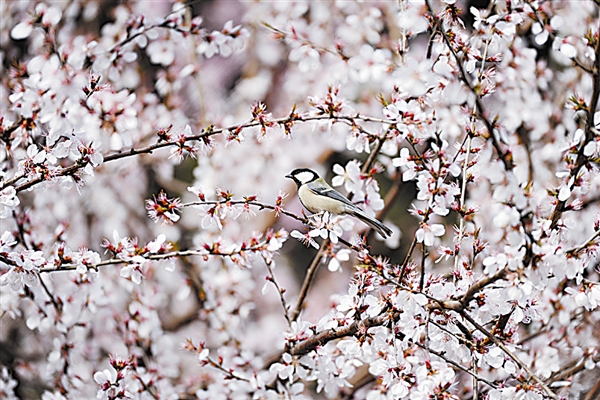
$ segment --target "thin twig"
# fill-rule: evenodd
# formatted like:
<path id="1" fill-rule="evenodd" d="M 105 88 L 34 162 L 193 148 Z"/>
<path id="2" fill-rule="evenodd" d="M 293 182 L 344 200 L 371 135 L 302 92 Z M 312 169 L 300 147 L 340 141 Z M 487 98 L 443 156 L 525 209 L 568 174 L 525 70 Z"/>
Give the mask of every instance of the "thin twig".
<path id="1" fill-rule="evenodd" d="M 425 280 L 425 262 L 427 255 L 427 250 L 424 242 L 422 242 L 421 245 L 422 256 L 421 257 L 421 271 L 419 285 L 419 291 L 423 291 L 424 290 Z"/>
<path id="2" fill-rule="evenodd" d="M 475 400 L 479 399 L 479 395 L 478 380 L 476 376 L 477 370 L 478 372 L 477 362 L 477 358 L 474 351 L 473 351 L 472 355 L 473 383 L 473 399 Z"/>
<path id="3" fill-rule="evenodd" d="M 300 292 L 298 300 L 290 316 L 291 322 L 296 321 L 299 315 L 302 310 L 304 302 L 308 293 L 310 285 L 320 263 L 328 248 L 330 243 L 330 239 L 325 239 L 321 245 L 317 253 L 311 262 L 306 272 Z"/>
<path id="4" fill-rule="evenodd" d="M 291 320 L 289 314 L 289 306 L 288 306 L 284 296 L 285 289 L 282 289 L 277 282 L 273 271 L 271 266 L 272 264 L 272 260 L 269 260 L 263 257 L 268 271 L 270 275 L 269 280 L 273 283 L 276 288 L 278 292 L 284 313 L 284 316 L 287 322 L 289 327 L 291 328 Z"/>
<path id="5" fill-rule="evenodd" d="M 465 160 L 463 162 L 461 195 L 460 200 L 459 209 L 461 212 L 465 211 L 465 203 L 468 177 L 467 175 L 467 171 L 469 167 L 469 162 L 473 135 L 476 131 L 476 126 L 473 116 L 471 119 L 471 125 L 470 132 L 467 132 Z M 464 231 L 465 218 L 464 214 L 459 214 L 460 219 L 458 237 L 456 244 L 456 250 L 454 256 L 454 270 L 458 269 L 459 258 Z M 485 66 L 490 40 L 486 40 L 484 51 L 478 77 L 477 85 L 481 85 L 481 80 Z M 473 104 L 472 115 L 475 116 L 477 112 L 477 103 Z M 457 58 L 457 63 L 461 62 Z"/>
<path id="6" fill-rule="evenodd" d="M 300 216 L 296 214 L 283 209 L 280 207 L 269 204 L 251 200 L 231 200 L 227 201 L 223 200 L 224 201 L 198 201 L 180 204 L 180 208 L 183 208 L 200 205 L 237 205 L 246 204 L 258 207 L 261 209 L 266 209 L 273 210 L 280 213 L 297 220 L 305 224 L 308 222 L 307 218 Z"/>
<path id="7" fill-rule="evenodd" d="M 527 365 L 523 362 L 511 351 L 504 345 L 504 343 L 493 335 L 477 322 L 464 310 L 460 311 L 460 313 L 467 321 L 483 334 L 513 360 L 519 367 L 525 371 L 529 378 L 535 380 L 550 398 L 557 400 L 560 398 L 536 375 L 531 371 Z"/>
<path id="8" fill-rule="evenodd" d="M 467 146 L 465 158 L 463 162 L 462 180 L 461 195 L 460 199 L 459 210 L 464 211 L 465 205 L 467 178 L 467 171 L 468 167 L 472 141 L 472 136 L 469 132 L 467 135 Z M 461 242 L 463 237 L 464 225 L 464 215 L 459 214 L 460 220 L 459 225 L 459 229 L 457 243 L 457 247 L 454 256 L 454 269 L 457 270 L 458 269 L 459 257 L 461 246 Z M 474 108 L 476 107 L 474 104 Z"/>
<path id="9" fill-rule="evenodd" d="M 417 238 L 415 234 L 411 243 L 408 250 L 404 260 L 402 264 L 401 271 L 400 280 L 398 281 L 402 282 L 403 281 L 405 276 L 406 268 L 411 257 L 417 242 Z"/>
<path id="10" fill-rule="evenodd" d="M 234 379 L 246 382 L 249 382 L 249 379 L 246 378 L 238 375 L 234 373 L 232 369 L 227 369 L 220 364 L 216 362 L 210 358 L 207 358 L 206 361 L 209 365 L 221 371 L 227 375 L 230 379 Z"/>
<path id="11" fill-rule="evenodd" d="M 44 291 L 46 293 L 54 307 L 58 315 L 59 313 L 60 315 L 61 308 L 51 292 L 44 281 L 41 276 L 38 276 L 39 280 Z"/>
<path id="12" fill-rule="evenodd" d="M 597 230 L 589 239 L 579 246 L 570 249 L 566 251 L 567 254 L 572 256 L 576 256 L 585 249 L 589 247 L 593 244 L 596 239 L 600 237 L 600 230 Z"/>
<path id="13" fill-rule="evenodd" d="M 456 368 L 472 376 L 476 382 L 480 381 L 484 383 L 493 388 L 498 388 L 498 386 L 492 382 L 480 376 L 466 368 L 454 361 L 445 356 L 444 353 L 434 350 L 421 344 L 416 342 L 411 341 L 409 342 L 439 357 Z M 474 365 L 476 369 L 476 364 L 474 364 Z"/>
<path id="14" fill-rule="evenodd" d="M 229 257 L 247 252 L 261 251 L 266 244 L 267 243 L 260 243 L 254 246 L 239 249 L 224 253 L 213 249 L 191 250 L 174 251 L 166 253 L 158 254 L 140 255 L 147 260 L 163 260 L 171 258 L 176 258 L 191 256 L 205 256 L 209 255 L 216 256 Z M 98 270 L 99 267 L 110 265 L 129 264 L 139 264 L 139 263 L 131 260 L 116 258 L 111 259 L 92 264 L 86 264 L 85 267 L 89 270 Z M 63 271 L 70 271 L 75 270 L 80 266 L 76 264 L 63 264 L 56 267 L 44 267 L 39 269 L 39 273 L 47 273 Z"/>
<path id="15" fill-rule="evenodd" d="M 136 374 L 135 374 L 137 379 L 140 383 L 146 392 L 150 394 L 152 398 L 156 399 L 154 400 L 159 400 L 159 397 L 155 394 L 153 390 L 151 390 L 151 387 L 145 383 L 140 375 L 139 375 L 136 370 Z"/>

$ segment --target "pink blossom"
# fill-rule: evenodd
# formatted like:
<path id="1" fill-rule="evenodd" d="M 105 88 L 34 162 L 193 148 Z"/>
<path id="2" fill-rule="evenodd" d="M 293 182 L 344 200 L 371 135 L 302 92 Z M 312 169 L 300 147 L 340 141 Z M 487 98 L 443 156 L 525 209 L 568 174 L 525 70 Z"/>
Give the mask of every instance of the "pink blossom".
<path id="1" fill-rule="evenodd" d="M 427 246 L 433 245 L 436 237 L 443 236 L 445 233 L 445 229 L 443 225 L 439 224 L 422 224 L 422 226 L 417 230 L 416 237 L 419 243 L 423 242 Z"/>

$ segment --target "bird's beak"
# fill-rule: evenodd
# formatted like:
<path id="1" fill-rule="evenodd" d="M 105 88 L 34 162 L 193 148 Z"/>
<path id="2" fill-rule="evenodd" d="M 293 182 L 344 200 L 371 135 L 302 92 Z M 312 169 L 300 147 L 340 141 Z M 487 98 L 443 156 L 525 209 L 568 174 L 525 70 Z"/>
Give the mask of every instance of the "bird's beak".
<path id="1" fill-rule="evenodd" d="M 288 178 L 293 179 L 293 176 L 289 174 L 284 177 Z"/>

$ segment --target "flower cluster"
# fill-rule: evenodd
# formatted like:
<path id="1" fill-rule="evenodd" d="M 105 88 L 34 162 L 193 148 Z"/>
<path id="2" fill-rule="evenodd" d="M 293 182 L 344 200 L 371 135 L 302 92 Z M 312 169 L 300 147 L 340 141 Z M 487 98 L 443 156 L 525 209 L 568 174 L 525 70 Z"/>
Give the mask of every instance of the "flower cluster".
<path id="1" fill-rule="evenodd" d="M 0 369 L 0 398 L 258 399 L 522 399 L 597 398 L 600 394 L 595 377 L 600 366 L 600 272 L 597 267 L 600 244 L 600 175 L 597 167 L 600 151 L 599 8 L 598 1 L 558 2 L 512 0 L 482 8 L 467 0 L 372 2 L 183 2 L 178 0 L 111 2 L 2 2 L 0 6 L 0 266 L 0 335 L 7 354 Z M 299 167 L 312 168 L 367 215 L 383 222 L 393 233 L 385 240 L 351 215 L 307 214 L 286 174 Z"/>

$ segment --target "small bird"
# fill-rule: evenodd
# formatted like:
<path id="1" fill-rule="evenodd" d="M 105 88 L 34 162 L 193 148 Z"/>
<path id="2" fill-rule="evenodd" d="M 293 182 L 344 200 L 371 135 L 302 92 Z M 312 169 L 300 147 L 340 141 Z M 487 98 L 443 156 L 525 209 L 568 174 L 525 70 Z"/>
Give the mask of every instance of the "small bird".
<path id="1" fill-rule="evenodd" d="M 389 237 L 393 231 L 375 218 L 371 217 L 324 181 L 316 172 L 306 168 L 299 168 L 294 170 L 285 177 L 294 180 L 298 187 L 298 196 L 304 207 L 313 213 L 317 213 L 328 212 L 334 214 L 348 214 L 354 216 L 374 229 L 385 238 Z"/>

